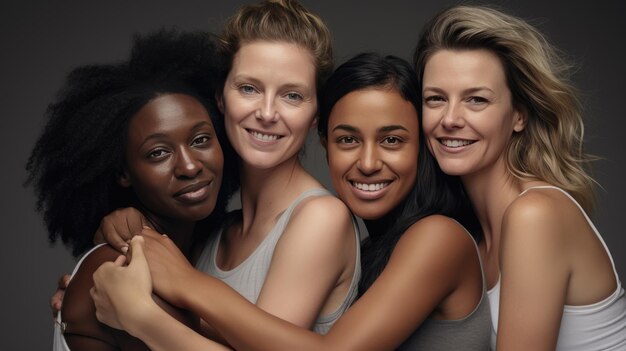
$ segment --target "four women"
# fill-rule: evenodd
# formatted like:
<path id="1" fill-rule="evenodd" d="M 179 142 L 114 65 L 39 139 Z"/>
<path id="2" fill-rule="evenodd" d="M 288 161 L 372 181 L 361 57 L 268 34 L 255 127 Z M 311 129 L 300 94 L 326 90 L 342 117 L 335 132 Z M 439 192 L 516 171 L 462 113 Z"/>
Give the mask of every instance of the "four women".
<path id="1" fill-rule="evenodd" d="M 584 212 L 592 207 L 593 181 L 584 171 L 585 156 L 582 152 L 582 121 L 573 89 L 566 83 L 562 64 L 554 50 L 535 29 L 519 19 L 485 7 L 457 6 L 441 12 L 426 26 L 415 53 L 415 65 L 422 89 L 412 93 L 402 64 L 391 57 L 381 60 L 364 54 L 340 67 L 321 94 L 319 132 L 326 149 L 334 186 L 341 199 L 366 222 L 370 236 L 363 249 L 364 276 L 360 298 L 325 336 L 307 332 L 254 307 L 219 281 L 194 271 L 171 241 L 145 230 L 145 243 L 134 242 L 135 257 L 127 268 L 105 264 L 96 275 L 95 299 L 101 319 L 115 327 L 123 327 L 156 349 L 206 344 L 210 341 L 168 316 L 148 298 L 152 287 L 169 302 L 197 313 L 236 349 L 393 349 L 399 347 L 437 349 L 485 349 L 483 320 L 489 308 L 484 304 L 481 265 L 471 239 L 452 217 L 479 233 L 472 225 L 472 209 L 463 203 L 464 194 L 455 177 L 444 177 L 430 160 L 424 141 L 444 173 L 460 178 L 478 216 L 485 237 L 479 243 L 491 303 L 492 348 L 505 349 L 618 349 L 626 346 L 626 301 L 608 249 Z M 242 159 L 242 177 L 243 220 L 220 235 L 211 250 L 227 268 L 238 265 L 261 239 L 246 241 L 237 236 L 258 221 L 246 222 L 246 209 L 255 214 L 264 191 L 251 191 L 268 170 L 285 162 L 297 181 L 301 167 L 289 157 L 302 126 L 289 117 L 296 106 L 306 110 L 311 84 L 289 81 L 284 91 L 280 73 L 290 71 L 289 57 L 297 57 L 303 47 L 281 43 L 268 29 L 258 28 L 258 37 L 246 38 L 231 47 L 232 62 L 220 104 L 226 116 L 227 133 Z M 304 304 L 303 312 L 287 299 L 288 313 L 268 311 L 305 328 L 314 315 Z M 305 261 L 281 277 L 318 272 L 320 268 Z M 424 139 L 418 129 L 419 95 L 422 99 Z M 290 201 L 289 192 L 273 199 L 284 209 Z M 311 184 L 304 175 L 293 189 L 305 189 Z M 144 316 L 160 316 L 168 323 L 159 325 Z M 128 286 L 141 276 L 142 287 L 133 291 Z M 416 160 L 417 165 L 399 162 L 401 156 Z M 339 253 L 350 253 L 346 238 Z M 391 75 L 380 65 L 400 69 Z M 156 333 L 166 324 L 169 333 Z M 334 222 L 343 215 L 329 214 Z M 141 308 L 144 317 L 131 313 Z M 323 78 L 317 77 L 316 94 Z M 340 220 L 344 233 L 350 227 Z M 263 65 L 264 71 L 248 70 Z M 288 76 L 299 77 L 298 69 Z M 255 176 L 246 183 L 247 173 Z M 278 62 L 281 69 L 270 69 Z"/>

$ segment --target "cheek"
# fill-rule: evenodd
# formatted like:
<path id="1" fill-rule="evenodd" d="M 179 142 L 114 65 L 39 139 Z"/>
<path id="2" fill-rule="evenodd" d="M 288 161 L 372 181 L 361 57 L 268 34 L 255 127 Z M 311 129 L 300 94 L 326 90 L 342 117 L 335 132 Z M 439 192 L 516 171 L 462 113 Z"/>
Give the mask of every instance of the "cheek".
<path id="1" fill-rule="evenodd" d="M 349 170 L 352 163 L 353 163 L 348 153 L 340 151 L 331 145 L 328 149 L 328 154 L 327 152 L 328 160 L 329 172 L 334 186 L 337 191 L 339 191 L 342 184 L 342 180 L 344 176 Z"/>

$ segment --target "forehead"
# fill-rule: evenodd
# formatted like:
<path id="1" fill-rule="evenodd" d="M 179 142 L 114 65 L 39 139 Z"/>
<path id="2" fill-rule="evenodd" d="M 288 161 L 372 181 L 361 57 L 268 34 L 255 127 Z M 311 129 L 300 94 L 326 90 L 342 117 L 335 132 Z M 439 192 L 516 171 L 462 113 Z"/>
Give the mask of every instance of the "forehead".
<path id="1" fill-rule="evenodd" d="M 270 70 L 279 70 L 285 73 L 280 76 L 288 77 L 294 75 L 299 76 L 305 76 L 310 79 L 314 79 L 316 70 L 314 57 L 309 50 L 298 45 L 281 41 L 252 41 L 243 44 L 234 56 L 231 72 L 235 70 L 237 74 L 256 74 Z"/>
<path id="2" fill-rule="evenodd" d="M 476 86 L 485 85 L 500 85 L 506 83 L 506 79 L 503 65 L 497 55 L 490 51 L 485 49 L 457 50 L 442 49 L 434 53 L 427 61 L 424 70 L 423 81 L 426 88 L 429 84 L 446 85 L 472 85 Z"/>
<path id="3" fill-rule="evenodd" d="M 183 94 L 164 94 L 153 99 L 146 104 L 132 117 L 129 127 L 129 137 L 132 136 L 142 138 L 154 133 L 163 133 L 205 122 L 210 125 L 212 125 L 208 112 L 198 100 L 191 96 Z"/>
<path id="4" fill-rule="evenodd" d="M 354 91 L 346 95 L 339 99 L 332 109 L 329 118 L 329 131 L 339 124 L 347 124 L 362 131 L 376 131 L 382 127 L 394 125 L 398 126 L 402 126 L 412 132 L 417 132 L 419 126 L 417 112 L 412 103 L 406 100 L 395 89 L 379 88 L 375 88 L 362 90 Z"/>

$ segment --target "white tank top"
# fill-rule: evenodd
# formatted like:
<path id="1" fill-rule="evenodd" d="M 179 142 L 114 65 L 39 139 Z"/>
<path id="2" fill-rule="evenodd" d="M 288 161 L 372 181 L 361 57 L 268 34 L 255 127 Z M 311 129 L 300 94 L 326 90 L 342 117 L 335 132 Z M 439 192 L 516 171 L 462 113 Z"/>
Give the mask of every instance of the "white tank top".
<path id="1" fill-rule="evenodd" d="M 576 204 L 604 247 L 611 261 L 616 279 L 617 288 L 611 295 L 599 302 L 590 305 L 576 306 L 565 305 L 561 321 L 556 350 L 579 350 L 583 351 L 600 350 L 626 350 L 626 300 L 625 293 L 618 276 L 613 259 L 604 241 L 596 228 L 582 208 L 575 199 L 564 190 L 554 186 L 537 186 L 526 189 L 520 196 L 532 189 L 554 189 L 560 191 Z M 491 309 L 492 324 L 491 349 L 495 351 L 500 295 L 500 278 L 496 285 L 488 291 L 488 295 Z"/>

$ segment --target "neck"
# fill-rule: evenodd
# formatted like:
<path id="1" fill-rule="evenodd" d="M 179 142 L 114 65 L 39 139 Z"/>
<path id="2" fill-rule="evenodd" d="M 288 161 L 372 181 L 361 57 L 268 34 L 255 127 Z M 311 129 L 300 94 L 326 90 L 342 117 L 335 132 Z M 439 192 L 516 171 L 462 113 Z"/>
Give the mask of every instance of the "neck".
<path id="1" fill-rule="evenodd" d="M 159 233 L 166 234 L 188 258 L 190 257 L 191 247 L 193 239 L 193 234 L 195 226 L 195 222 L 179 221 L 157 215 L 143 208 L 142 207 L 141 211 L 147 219 L 151 226 Z"/>
<path id="2" fill-rule="evenodd" d="M 373 239 L 371 240 L 376 240 L 382 236 L 393 227 L 400 217 L 403 208 L 402 203 L 380 218 L 369 220 L 363 220 L 368 232 L 368 235 Z"/>
<path id="3" fill-rule="evenodd" d="M 240 165 L 241 183 L 241 196 L 242 212 L 245 223 L 250 218 L 254 218 L 257 212 L 261 213 L 268 211 L 273 212 L 274 209 L 283 205 L 283 202 L 289 202 L 294 188 L 298 186 L 302 175 L 306 173 L 300 163 L 296 155 L 292 158 L 271 169 L 258 169 L 242 162 Z"/>
<path id="4" fill-rule="evenodd" d="M 516 178 L 507 170 L 503 158 L 491 167 L 476 173 L 462 176 L 461 179 L 483 230 L 486 247 L 488 251 L 494 244 L 497 246 L 500 240 L 502 219 L 507 208 L 517 197 L 522 190 L 521 181 Z"/>

